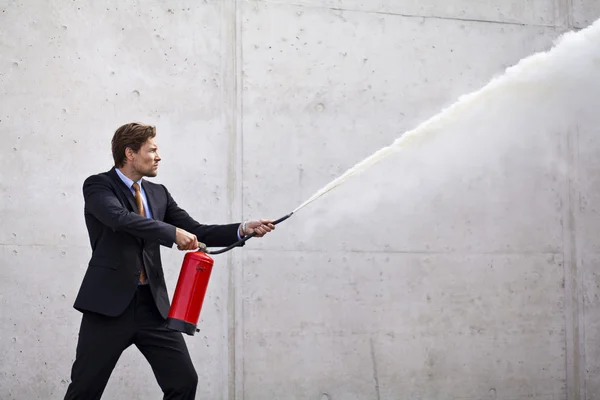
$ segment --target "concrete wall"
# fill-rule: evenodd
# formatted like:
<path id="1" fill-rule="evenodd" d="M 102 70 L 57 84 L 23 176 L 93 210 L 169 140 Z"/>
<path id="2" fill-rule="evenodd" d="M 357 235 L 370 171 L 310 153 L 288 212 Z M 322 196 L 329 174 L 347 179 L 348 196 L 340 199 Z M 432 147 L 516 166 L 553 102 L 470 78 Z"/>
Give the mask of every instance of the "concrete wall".
<path id="1" fill-rule="evenodd" d="M 0 129 L 1 135 L 0 274 L 0 399 L 59 399 L 64 395 L 75 350 L 80 315 L 71 308 L 90 253 L 82 215 L 81 183 L 86 176 L 111 168 L 109 137 L 122 122 L 137 120 L 157 125 L 163 162 L 158 180 L 167 185 L 178 202 L 200 221 L 219 222 L 284 215 L 346 169 L 430 117 L 530 53 L 548 49 L 561 32 L 590 25 L 600 14 L 600 6 L 594 0 L 465 1 L 355 0 L 117 2 L 0 0 Z M 596 120 L 590 117 L 535 144 L 539 158 L 522 149 L 508 158 L 510 140 L 486 167 L 464 160 L 452 141 L 437 143 L 437 151 L 391 160 L 300 212 L 266 239 L 250 241 L 244 249 L 219 256 L 200 321 L 201 334 L 187 339 L 200 377 L 198 399 L 592 399 L 600 397 L 598 319 L 600 315 L 596 201 L 599 197 Z M 161 398 L 150 369 L 136 348 L 126 350 L 108 384 L 105 398 L 126 399 Z M 163 249 L 167 283 L 173 292 L 183 253 Z M 419 174 L 419 168 L 443 153 L 446 145 L 456 154 L 451 175 L 443 161 Z M 570 173 L 562 175 L 546 163 L 547 158 L 564 160 Z"/>

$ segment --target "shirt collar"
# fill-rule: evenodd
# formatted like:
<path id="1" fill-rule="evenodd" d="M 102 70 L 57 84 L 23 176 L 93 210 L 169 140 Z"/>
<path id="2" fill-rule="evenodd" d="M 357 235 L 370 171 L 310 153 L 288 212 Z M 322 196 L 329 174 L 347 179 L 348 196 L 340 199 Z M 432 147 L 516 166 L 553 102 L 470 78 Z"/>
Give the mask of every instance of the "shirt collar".
<path id="1" fill-rule="evenodd" d="M 119 168 L 115 168 L 116 172 L 124 183 L 125 183 L 128 188 L 132 189 L 132 184 L 133 186 L 134 181 L 129 178 L 122 173 Z M 137 182 L 141 189 L 142 183 L 142 179 L 141 179 Z"/>

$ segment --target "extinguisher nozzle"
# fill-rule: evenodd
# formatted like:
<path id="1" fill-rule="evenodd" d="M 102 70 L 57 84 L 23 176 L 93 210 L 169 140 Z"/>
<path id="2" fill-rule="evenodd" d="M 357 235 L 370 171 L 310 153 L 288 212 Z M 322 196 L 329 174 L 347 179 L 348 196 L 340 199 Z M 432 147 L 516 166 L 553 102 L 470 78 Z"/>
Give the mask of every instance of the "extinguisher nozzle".
<path id="1" fill-rule="evenodd" d="M 293 215 L 293 212 L 273 222 L 273 225 L 277 225 L 279 223 L 284 221 L 289 218 Z"/>

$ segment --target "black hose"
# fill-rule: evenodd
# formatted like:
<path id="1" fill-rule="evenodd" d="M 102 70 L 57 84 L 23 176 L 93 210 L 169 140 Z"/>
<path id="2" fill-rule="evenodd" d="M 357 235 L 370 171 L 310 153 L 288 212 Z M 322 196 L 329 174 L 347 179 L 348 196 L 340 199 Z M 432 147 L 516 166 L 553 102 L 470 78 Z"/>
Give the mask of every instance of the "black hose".
<path id="1" fill-rule="evenodd" d="M 243 243 L 249 239 L 257 235 L 256 234 L 255 231 L 253 234 L 247 235 L 243 238 L 237 242 L 225 248 L 219 250 L 211 251 L 206 251 L 207 254 L 215 255 L 223 253 L 241 245 Z M 293 212 L 273 222 L 273 225 L 276 225 L 284 221 L 293 215 Z"/>

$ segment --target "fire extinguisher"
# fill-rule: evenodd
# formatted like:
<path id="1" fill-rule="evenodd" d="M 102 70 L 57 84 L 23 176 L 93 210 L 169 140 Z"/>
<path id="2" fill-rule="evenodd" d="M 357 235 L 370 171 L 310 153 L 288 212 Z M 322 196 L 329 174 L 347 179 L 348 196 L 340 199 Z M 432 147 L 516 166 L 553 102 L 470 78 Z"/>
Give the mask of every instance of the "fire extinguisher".
<path id="1" fill-rule="evenodd" d="M 182 332 L 192 336 L 198 331 L 197 325 L 214 263 L 214 261 L 209 255 L 221 254 L 235 248 L 257 234 L 253 233 L 246 236 L 239 241 L 223 249 L 214 251 L 206 251 L 206 246 L 202 243 L 197 251 L 186 253 L 180 272 L 167 320 L 167 328 L 176 331 Z M 288 218 L 294 213 L 291 213 L 273 222 L 274 226 Z"/>
<path id="2" fill-rule="evenodd" d="M 206 292 L 212 269 L 214 263 L 213 259 L 202 251 L 187 252 L 184 258 L 167 321 L 167 327 L 170 329 L 192 335 L 197 331 L 196 326 L 200 313 Z"/>

